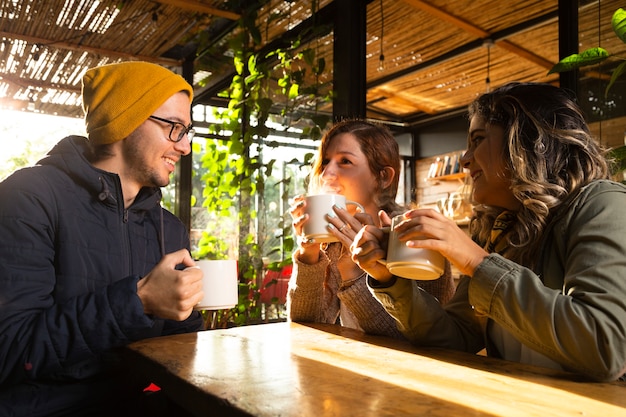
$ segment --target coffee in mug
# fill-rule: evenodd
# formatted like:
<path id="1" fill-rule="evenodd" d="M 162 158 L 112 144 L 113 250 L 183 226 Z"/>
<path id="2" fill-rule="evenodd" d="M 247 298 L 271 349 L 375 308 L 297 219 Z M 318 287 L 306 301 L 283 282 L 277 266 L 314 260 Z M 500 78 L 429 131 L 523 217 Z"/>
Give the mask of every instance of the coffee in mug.
<path id="1" fill-rule="evenodd" d="M 393 217 L 389 235 L 387 254 L 387 259 L 378 261 L 386 265 L 387 269 L 394 275 L 406 278 L 418 280 L 433 280 L 438 278 L 443 274 L 445 265 L 445 258 L 438 251 L 419 248 L 414 248 L 406 246 L 406 242 L 402 242 L 398 240 L 397 234 L 394 230 L 396 225 L 400 223 L 405 218 L 401 215 Z"/>
<path id="2" fill-rule="evenodd" d="M 365 212 L 363 208 L 359 203 L 347 200 L 345 196 L 337 194 L 319 194 L 315 195 L 310 195 L 305 197 L 306 204 L 305 208 L 305 212 L 309 215 L 309 219 L 304 223 L 302 231 L 305 239 L 312 240 L 317 243 L 332 242 L 340 241 L 331 233 L 327 230 L 328 222 L 325 215 L 330 214 L 335 215 L 333 208 L 336 205 L 344 209 L 350 205 L 355 205 L 361 212 Z"/>

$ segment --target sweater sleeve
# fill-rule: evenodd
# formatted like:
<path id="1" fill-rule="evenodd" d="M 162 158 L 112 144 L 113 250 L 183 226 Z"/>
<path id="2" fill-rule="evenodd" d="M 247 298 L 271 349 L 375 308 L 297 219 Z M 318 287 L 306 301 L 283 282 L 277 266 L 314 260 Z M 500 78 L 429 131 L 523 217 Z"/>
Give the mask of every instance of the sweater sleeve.
<path id="1" fill-rule="evenodd" d="M 341 288 L 338 293 L 338 297 L 344 305 L 353 315 L 361 329 L 366 333 L 393 337 L 394 338 L 403 338 L 402 333 L 398 330 L 395 319 L 387 313 L 379 301 L 373 295 L 369 290 L 366 283 L 365 275 L 358 279 L 351 285 Z"/>
<path id="2" fill-rule="evenodd" d="M 339 300 L 333 292 L 332 284 L 326 275 L 330 260 L 324 251 L 320 251 L 319 262 L 310 265 L 302 263 L 295 252 L 293 256 L 293 269 L 289 284 L 287 298 L 287 308 L 289 319 L 295 321 L 325 323 L 335 323 L 340 312 Z"/>

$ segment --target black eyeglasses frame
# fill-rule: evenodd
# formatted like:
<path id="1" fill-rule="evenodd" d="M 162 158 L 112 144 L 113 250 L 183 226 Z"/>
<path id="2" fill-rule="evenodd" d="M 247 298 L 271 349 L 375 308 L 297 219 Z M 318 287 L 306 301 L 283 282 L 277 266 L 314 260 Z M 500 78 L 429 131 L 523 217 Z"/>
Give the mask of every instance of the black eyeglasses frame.
<path id="1" fill-rule="evenodd" d="M 149 118 L 155 120 L 172 125 L 170 131 L 168 135 L 168 139 L 172 142 L 177 143 L 181 141 L 183 137 L 187 136 L 190 143 L 191 143 L 195 134 L 195 130 L 193 128 L 192 123 L 186 126 L 182 123 L 170 120 L 156 116 L 150 114 Z M 177 125 L 183 126 L 181 131 L 176 139 L 172 138 L 172 135 Z"/>

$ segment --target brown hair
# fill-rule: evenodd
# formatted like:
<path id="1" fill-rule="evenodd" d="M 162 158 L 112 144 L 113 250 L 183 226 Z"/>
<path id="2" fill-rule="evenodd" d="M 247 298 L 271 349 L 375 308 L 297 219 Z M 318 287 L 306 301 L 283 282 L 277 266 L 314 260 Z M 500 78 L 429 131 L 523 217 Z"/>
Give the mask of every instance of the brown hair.
<path id="1" fill-rule="evenodd" d="M 566 200 L 592 181 L 609 178 L 609 169 L 604 150 L 592 137 L 582 112 L 572 97 L 564 90 L 549 84 L 537 83 L 509 83 L 476 99 L 469 107 L 469 117 L 479 117 L 489 124 L 504 128 L 504 144 L 502 157 L 511 176 L 511 190 L 516 199 L 521 202 L 521 208 L 516 214 L 517 220 L 508 239 L 509 247 L 506 257 L 529 266 L 533 265 L 538 243 L 550 218 Z M 472 236 L 482 245 L 487 239 L 495 218 L 500 210 L 496 208 L 478 205 L 476 209 L 477 216 L 472 225 Z"/>
<path id="2" fill-rule="evenodd" d="M 309 189 L 311 190 L 318 186 L 324 167 L 324 157 L 330 144 L 334 138 L 343 133 L 350 133 L 357 139 L 361 150 L 367 159 L 370 171 L 378 180 L 375 201 L 380 208 L 388 213 L 398 211 L 400 207 L 395 201 L 398 189 L 400 170 L 400 163 L 399 146 L 392 133 L 386 126 L 375 124 L 361 120 L 344 120 L 335 124 L 322 138 L 312 167 L 311 178 Z M 383 187 L 385 168 L 390 166 L 394 171 L 394 177 L 387 187 Z"/>

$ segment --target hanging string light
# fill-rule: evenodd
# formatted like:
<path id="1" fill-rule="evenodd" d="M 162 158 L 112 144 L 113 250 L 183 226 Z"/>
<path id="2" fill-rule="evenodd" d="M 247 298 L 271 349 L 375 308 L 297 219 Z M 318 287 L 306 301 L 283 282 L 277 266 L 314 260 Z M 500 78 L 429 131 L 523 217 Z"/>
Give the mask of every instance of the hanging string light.
<path id="1" fill-rule="evenodd" d="M 379 72 L 384 71 L 384 60 L 385 58 L 383 52 L 383 48 L 384 26 L 384 21 L 383 4 L 383 0 L 380 0 L 381 25 L 380 44 L 380 48 L 379 61 L 378 70 Z"/>
<path id="2" fill-rule="evenodd" d="M 493 40 L 489 39 L 485 39 L 483 43 L 483 44 L 487 49 L 487 73 L 485 81 L 486 83 L 486 92 L 490 92 L 491 88 L 490 89 L 491 84 L 490 73 L 490 50 L 493 45 Z"/>
<path id="3" fill-rule="evenodd" d="M 38 61 L 40 58 L 41 54 L 40 52 L 41 46 L 40 44 L 36 44 L 34 53 L 32 54 L 32 58 L 34 61 Z"/>

